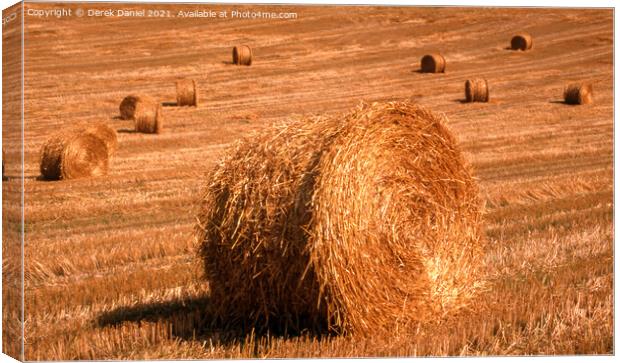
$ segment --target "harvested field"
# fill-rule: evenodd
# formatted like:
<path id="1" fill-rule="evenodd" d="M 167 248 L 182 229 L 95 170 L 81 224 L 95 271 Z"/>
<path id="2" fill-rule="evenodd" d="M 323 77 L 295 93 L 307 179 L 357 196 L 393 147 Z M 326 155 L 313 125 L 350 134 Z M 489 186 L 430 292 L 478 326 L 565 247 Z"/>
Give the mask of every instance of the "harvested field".
<path id="1" fill-rule="evenodd" d="M 374 7 L 267 7 L 274 12 L 297 12 L 297 19 L 103 18 L 26 18 L 25 159 L 25 358 L 29 360 L 284 357 L 355 357 L 433 355 L 613 354 L 613 10 Z M 418 327 L 366 339 L 304 333 L 259 335 L 250 330 L 231 330 L 210 321 L 213 308 L 193 239 L 199 200 L 207 173 L 234 141 L 275 122 L 287 122 L 311 114 L 339 114 L 365 101 L 401 101 L 407 99 L 445 116 L 465 158 L 473 167 L 484 205 L 485 266 L 489 287 L 474 308 Z M 38 180 L 40 147 L 55 132 L 73 124 L 103 121 L 117 128 L 118 146 L 107 176 L 49 183 Z M 162 102 L 166 130 L 159 135 L 135 133 L 133 120 L 119 119 L 119 102 L 129 94 L 146 94 Z M 20 127 L 4 123 L 3 135 L 8 181 L 3 182 L 3 224 L 16 219 L 18 212 Z M 201 101 L 198 107 L 174 107 L 179 76 L 198 82 Z M 595 100 L 587 106 L 565 105 L 563 87 L 569 83 L 592 83 Z M 487 103 L 464 103 L 463 83 L 471 78 L 487 79 L 493 95 Z M 421 57 L 439 51 L 449 64 L 447 73 L 420 73 Z M 231 48 L 239 43 L 251 45 L 255 60 L 249 68 L 231 63 Z M 531 34 L 537 45 L 525 52 L 509 50 L 512 35 L 522 32 Z M 149 5 L 148 9 L 193 11 L 194 5 Z M 3 228 L 5 240 L 17 237 L 15 227 Z M 248 10 L 258 8 L 227 5 L 210 8 Z M 26 4 L 29 8 L 45 9 L 53 4 Z M 129 5 L 88 4 L 99 9 Z"/>

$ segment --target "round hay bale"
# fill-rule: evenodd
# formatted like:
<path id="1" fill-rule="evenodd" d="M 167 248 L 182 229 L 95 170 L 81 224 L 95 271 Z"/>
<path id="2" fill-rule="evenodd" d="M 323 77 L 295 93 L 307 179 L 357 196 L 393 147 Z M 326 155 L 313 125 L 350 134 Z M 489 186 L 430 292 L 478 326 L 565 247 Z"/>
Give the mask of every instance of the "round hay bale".
<path id="1" fill-rule="evenodd" d="M 516 35 L 511 39 L 511 49 L 514 50 L 520 50 L 524 51 L 532 49 L 533 43 L 532 36 L 526 33 L 521 33 Z"/>
<path id="2" fill-rule="evenodd" d="M 142 101 L 142 99 L 147 97 L 142 97 L 134 95 L 129 95 L 124 98 L 120 104 L 119 108 L 121 119 L 126 120 L 131 120 L 133 119 L 136 106 L 137 103 Z"/>
<path id="3" fill-rule="evenodd" d="M 482 285 L 480 274 L 482 244 L 481 209 L 477 186 L 451 134 L 440 117 L 415 105 L 394 102 L 361 106 L 347 116 L 299 121 L 269 129 L 238 143 L 210 173 L 202 201 L 197 230 L 197 241 L 214 303 L 218 308 L 216 316 L 226 322 L 250 322 L 256 327 L 260 325 L 294 330 L 310 326 L 344 334 L 371 335 L 453 312 L 467 305 Z"/>
<path id="4" fill-rule="evenodd" d="M 195 80 L 185 79 L 187 80 L 180 80 L 176 82 L 177 102 L 177 106 L 198 106 L 198 92 Z"/>
<path id="5" fill-rule="evenodd" d="M 247 45 L 234 46 L 232 53 L 233 64 L 240 65 L 245 65 L 250 66 L 252 63 L 252 58 L 253 56 L 252 49 Z"/>
<path id="6" fill-rule="evenodd" d="M 133 120 L 136 115 L 136 110 L 139 104 L 154 105 L 160 104 L 157 100 L 151 97 L 145 96 L 129 95 L 123 99 L 119 107 L 121 119 L 126 120 Z"/>
<path id="7" fill-rule="evenodd" d="M 95 136 L 102 140 L 105 144 L 107 149 L 108 157 L 112 157 L 115 153 L 117 149 L 118 143 L 117 133 L 114 129 L 103 123 L 99 123 L 97 124 L 83 127 L 82 130 L 75 130 L 81 132 Z"/>
<path id="8" fill-rule="evenodd" d="M 444 73 L 446 65 L 445 59 L 442 55 L 438 54 L 430 54 L 422 57 L 421 62 L 421 71 L 425 73 Z"/>
<path id="9" fill-rule="evenodd" d="M 465 96 L 467 102 L 488 102 L 489 98 L 489 93 L 488 84 L 486 79 L 475 79 L 471 80 L 467 80 L 465 83 Z"/>
<path id="10" fill-rule="evenodd" d="M 564 94 L 564 99 L 566 104 L 580 105 L 585 104 L 589 104 L 593 102 L 592 84 L 571 84 L 565 87 Z"/>
<path id="11" fill-rule="evenodd" d="M 163 116 L 162 107 L 160 103 L 152 97 L 129 95 L 123 99 L 119 108 L 121 114 L 121 118 L 127 120 L 134 119 L 135 131 L 145 133 L 161 133 L 163 129 Z"/>
<path id="12" fill-rule="evenodd" d="M 143 103 L 141 102 L 137 104 L 134 118 L 135 124 L 135 131 L 143 133 L 149 133 L 160 134 L 163 130 L 163 123 L 164 121 L 161 103 Z"/>
<path id="13" fill-rule="evenodd" d="M 41 151 L 40 170 L 43 177 L 48 180 L 55 180 L 72 179 L 96 176 L 106 175 L 108 171 L 108 148 L 103 140 L 93 134 L 74 131 L 64 134 L 58 134 L 50 138 L 43 146 Z"/>

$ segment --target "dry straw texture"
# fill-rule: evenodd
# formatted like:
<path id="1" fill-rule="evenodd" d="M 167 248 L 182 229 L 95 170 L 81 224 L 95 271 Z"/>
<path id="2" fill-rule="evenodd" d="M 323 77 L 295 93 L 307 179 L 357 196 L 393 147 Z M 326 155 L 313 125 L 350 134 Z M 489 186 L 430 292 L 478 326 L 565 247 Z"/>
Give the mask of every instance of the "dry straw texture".
<path id="1" fill-rule="evenodd" d="M 574 104 L 578 105 L 585 104 L 589 104 L 593 102 L 592 85 L 590 84 L 571 84 L 566 87 L 564 91 L 564 95 L 565 103 L 570 104 Z"/>
<path id="2" fill-rule="evenodd" d="M 467 102 L 488 102 L 489 98 L 489 91 L 488 84 L 486 79 L 475 79 L 471 80 L 467 80 L 465 83 L 465 96 Z"/>
<path id="3" fill-rule="evenodd" d="M 521 50 L 523 51 L 531 49 L 533 45 L 533 41 L 531 35 L 530 35 L 526 33 L 522 33 L 515 35 L 511 40 L 511 49 L 516 50 Z"/>
<path id="4" fill-rule="evenodd" d="M 253 55 L 252 50 L 249 46 L 246 45 L 234 46 L 232 53 L 233 63 L 237 65 L 244 65 L 251 66 L 252 62 Z"/>
<path id="5" fill-rule="evenodd" d="M 177 106 L 198 106 L 198 93 L 197 86 L 195 80 L 185 79 L 187 80 L 180 80 L 176 82 L 177 102 Z"/>
<path id="6" fill-rule="evenodd" d="M 432 54 L 426 55 L 421 59 L 421 71 L 425 73 L 444 73 L 446 65 L 445 59 L 442 55 L 438 54 Z"/>
<path id="7" fill-rule="evenodd" d="M 327 329 L 333 332 L 357 335 L 372 335 L 382 330 L 391 331 L 415 322 L 445 315 L 464 307 L 482 286 L 479 271 L 481 252 L 481 213 L 477 187 L 453 137 L 440 117 L 412 104 L 393 102 L 361 106 L 346 116 L 299 121 L 275 127 L 241 142 L 210 173 L 199 217 L 198 242 L 215 304 L 220 307 L 217 316 L 229 322 L 260 323 L 295 329 L 307 327 Z"/>
<path id="8" fill-rule="evenodd" d="M 48 180 L 72 179 L 96 176 L 106 175 L 108 170 L 108 149 L 105 142 L 100 138 L 89 133 L 74 131 L 57 134 L 49 139 L 43 146 L 41 151 L 40 170 L 43 177 Z"/>
<path id="9" fill-rule="evenodd" d="M 112 157 L 115 153 L 118 147 L 117 133 L 114 129 L 103 123 L 99 123 L 97 124 L 88 126 L 84 126 L 81 130 L 75 130 L 77 131 L 81 131 L 87 134 L 90 134 L 102 140 L 105 144 L 107 149 L 108 157 Z"/>
<path id="10" fill-rule="evenodd" d="M 137 132 L 148 133 L 161 133 L 163 130 L 163 116 L 161 104 L 152 97 L 144 96 L 129 95 L 123 99 L 119 107 L 122 119 L 130 120 L 134 119 L 135 129 Z"/>
<path id="11" fill-rule="evenodd" d="M 137 103 L 144 101 L 147 102 L 154 102 L 153 98 L 133 95 L 129 95 L 123 99 L 119 107 L 120 114 L 122 119 L 127 120 L 133 120 Z"/>
<path id="12" fill-rule="evenodd" d="M 153 104 L 141 103 L 137 103 L 136 112 L 134 119 L 135 123 L 135 131 L 143 133 L 153 133 L 158 134 L 163 131 L 163 122 L 164 122 L 161 104 L 157 103 Z"/>

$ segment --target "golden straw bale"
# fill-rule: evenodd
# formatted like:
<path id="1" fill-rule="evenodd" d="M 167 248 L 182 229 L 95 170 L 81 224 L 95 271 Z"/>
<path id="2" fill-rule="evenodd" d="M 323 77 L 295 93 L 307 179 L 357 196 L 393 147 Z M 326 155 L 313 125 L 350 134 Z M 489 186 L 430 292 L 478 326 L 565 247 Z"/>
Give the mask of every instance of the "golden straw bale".
<path id="1" fill-rule="evenodd" d="M 127 120 L 133 120 L 136 106 L 139 102 L 144 102 L 151 103 L 156 101 L 150 97 L 145 96 L 129 95 L 124 98 L 121 103 L 119 107 L 120 114 L 122 119 Z"/>
<path id="2" fill-rule="evenodd" d="M 576 105 L 589 104 L 593 102 L 592 84 L 582 84 L 574 83 L 569 85 L 565 87 L 564 92 L 564 98 L 566 104 L 572 104 Z"/>
<path id="3" fill-rule="evenodd" d="M 481 209 L 477 186 L 454 138 L 441 117 L 408 102 L 391 102 L 360 106 L 348 115 L 297 121 L 271 128 L 238 142 L 210 173 L 202 200 L 196 237 L 215 305 L 219 307 L 216 316 L 227 322 L 249 322 L 257 326 L 275 326 L 301 330 L 305 324 L 338 333 L 367 336 L 452 313 L 466 306 L 483 285 L 481 275 L 482 242 Z"/>
<path id="4" fill-rule="evenodd" d="M 112 157 L 115 153 L 117 149 L 118 145 L 118 141 L 117 134 L 116 130 L 103 123 L 98 123 L 93 125 L 84 126 L 76 131 L 81 132 L 95 136 L 101 139 L 105 143 L 108 153 L 108 157 Z"/>
<path id="5" fill-rule="evenodd" d="M 123 99 L 119 108 L 121 114 L 121 118 L 129 120 L 134 119 L 135 129 L 137 132 L 148 133 L 161 133 L 163 130 L 163 123 L 164 121 L 161 103 L 151 97 L 143 96 L 129 95 Z"/>
<path id="6" fill-rule="evenodd" d="M 76 131 L 58 134 L 48 139 L 41 149 L 40 170 L 43 177 L 48 180 L 56 180 L 82 178 L 86 177 L 106 175 L 108 171 L 108 148 L 103 140 L 93 134 Z"/>
<path id="7" fill-rule="evenodd" d="M 467 102 L 488 102 L 489 98 L 489 91 L 488 84 L 486 79 L 474 79 L 465 81 L 465 94 Z"/>
<path id="8" fill-rule="evenodd" d="M 195 80 L 186 79 L 184 80 L 180 80 L 176 82 L 177 102 L 177 106 L 198 106 L 198 92 Z"/>
<path id="9" fill-rule="evenodd" d="M 442 55 L 438 54 L 431 54 L 429 55 L 425 55 L 421 60 L 421 71 L 425 73 L 445 73 L 446 64 L 445 59 Z"/>
<path id="10" fill-rule="evenodd" d="M 141 103 L 136 104 L 136 110 L 134 118 L 135 124 L 135 131 L 143 133 L 153 133 L 158 134 L 162 132 L 164 119 L 161 104 L 157 103 Z"/>
<path id="11" fill-rule="evenodd" d="M 516 35 L 511 39 L 511 49 L 516 50 L 520 50 L 524 51 L 532 49 L 533 45 L 533 40 L 530 34 L 525 33 L 521 33 Z"/>
<path id="12" fill-rule="evenodd" d="M 233 64 L 240 65 L 244 65 L 251 66 L 252 62 L 253 55 L 252 50 L 248 45 L 240 45 L 234 47 L 232 53 L 233 60 Z"/>

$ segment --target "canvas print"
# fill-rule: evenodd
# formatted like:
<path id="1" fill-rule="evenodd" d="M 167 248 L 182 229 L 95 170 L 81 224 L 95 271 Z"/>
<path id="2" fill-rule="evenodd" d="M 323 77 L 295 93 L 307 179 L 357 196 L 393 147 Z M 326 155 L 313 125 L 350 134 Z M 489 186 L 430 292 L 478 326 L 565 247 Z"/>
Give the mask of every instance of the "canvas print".
<path id="1" fill-rule="evenodd" d="M 614 355 L 613 307 L 614 12 L 613 8 L 396 6 L 366 5 L 34 2 L 23 2 L 3 10 L 2 232 L 2 352 L 20 360 L 99 360 L 571 355 Z"/>

